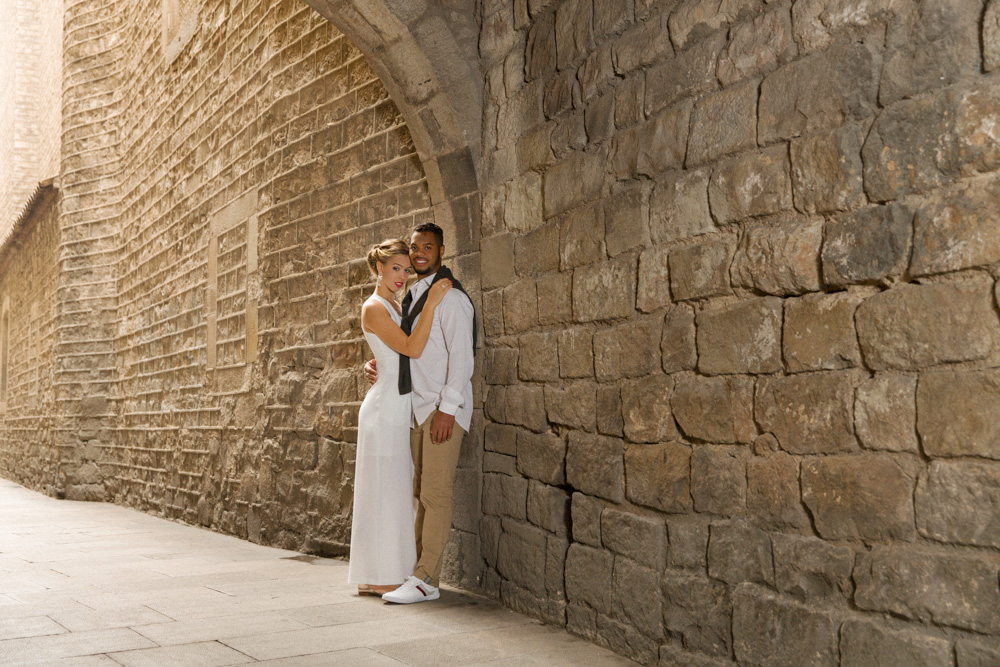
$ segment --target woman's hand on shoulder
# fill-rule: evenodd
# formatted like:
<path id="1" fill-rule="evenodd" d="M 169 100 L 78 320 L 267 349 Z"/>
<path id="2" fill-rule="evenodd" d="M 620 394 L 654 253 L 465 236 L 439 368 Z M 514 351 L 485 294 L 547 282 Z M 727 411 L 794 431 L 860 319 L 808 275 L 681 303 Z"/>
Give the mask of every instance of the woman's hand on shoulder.
<path id="1" fill-rule="evenodd" d="M 445 295 L 452 287 L 451 279 L 443 278 L 434 283 L 429 290 L 426 305 L 429 306 L 436 306 L 441 303 Z"/>

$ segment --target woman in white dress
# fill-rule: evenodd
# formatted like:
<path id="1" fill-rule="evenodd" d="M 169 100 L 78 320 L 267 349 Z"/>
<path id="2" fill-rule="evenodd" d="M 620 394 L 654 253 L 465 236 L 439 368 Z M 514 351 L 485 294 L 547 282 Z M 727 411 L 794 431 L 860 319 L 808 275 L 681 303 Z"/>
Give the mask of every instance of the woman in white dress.
<path id="1" fill-rule="evenodd" d="M 381 595 L 395 589 L 411 574 L 416 562 L 413 493 L 413 466 L 409 444 L 411 417 L 410 394 L 400 395 L 398 388 L 399 354 L 419 359 L 428 339 L 435 309 L 451 286 L 450 281 L 440 280 L 431 287 L 423 312 L 411 334 L 407 336 L 400 327 L 401 312 L 394 295 L 404 288 L 412 270 L 406 242 L 396 239 L 373 245 L 367 256 L 369 267 L 377 277 L 375 293 L 363 303 L 361 321 L 364 336 L 374 354 L 379 372 L 378 380 L 366 395 L 359 411 L 353 512 L 348 582 L 358 584 L 360 595 Z"/>

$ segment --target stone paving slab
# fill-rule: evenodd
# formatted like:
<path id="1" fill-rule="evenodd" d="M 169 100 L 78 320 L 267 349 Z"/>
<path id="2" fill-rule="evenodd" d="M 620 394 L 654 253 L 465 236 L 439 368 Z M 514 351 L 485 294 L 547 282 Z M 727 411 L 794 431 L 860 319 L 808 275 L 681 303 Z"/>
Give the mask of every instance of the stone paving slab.
<path id="1" fill-rule="evenodd" d="M 296 552 L 265 547 L 109 504 L 55 500 L 0 478 L 0 664 L 81 667 L 185 665 L 209 667 L 247 664 L 289 667 L 340 665 L 632 665 L 629 661 L 556 628 L 541 625 L 490 600 L 445 586 L 439 601 L 409 606 L 388 605 L 375 598 L 361 598 L 347 582 L 347 562 L 309 557 Z"/>

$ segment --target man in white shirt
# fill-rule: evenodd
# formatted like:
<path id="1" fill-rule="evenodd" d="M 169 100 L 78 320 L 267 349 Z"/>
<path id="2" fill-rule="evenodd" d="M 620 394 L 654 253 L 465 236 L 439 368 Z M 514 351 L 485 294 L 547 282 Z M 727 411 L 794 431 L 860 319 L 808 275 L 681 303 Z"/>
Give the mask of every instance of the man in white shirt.
<path id="1" fill-rule="evenodd" d="M 469 429 L 472 416 L 472 383 L 475 343 L 475 313 L 471 300 L 448 269 L 440 264 L 444 254 L 443 232 L 435 223 L 424 223 L 416 228 L 411 236 L 410 255 L 411 263 L 419 279 L 411 288 L 403 302 L 403 329 L 408 333 L 419 317 L 427 290 L 436 279 L 449 278 L 457 289 L 450 290 L 437 308 L 429 339 L 421 356 L 415 360 L 401 357 L 400 393 L 412 390 L 413 424 L 411 430 L 411 452 L 414 464 L 414 495 L 419 501 L 415 525 L 415 532 L 418 562 L 413 574 L 396 590 L 382 596 L 385 601 L 404 604 L 438 599 L 442 555 L 450 534 L 454 477 L 463 436 Z M 366 376 L 373 382 L 375 375 L 374 360 L 365 367 Z"/>

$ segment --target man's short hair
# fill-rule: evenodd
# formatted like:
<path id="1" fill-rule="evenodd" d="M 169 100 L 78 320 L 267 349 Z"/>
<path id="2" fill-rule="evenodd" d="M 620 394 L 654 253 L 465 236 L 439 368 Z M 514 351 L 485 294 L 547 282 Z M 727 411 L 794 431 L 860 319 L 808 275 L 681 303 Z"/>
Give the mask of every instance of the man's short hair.
<path id="1" fill-rule="evenodd" d="M 438 245 L 443 246 L 444 244 L 444 239 L 443 230 L 436 224 L 432 222 L 424 222 L 414 228 L 413 233 L 432 233 L 436 238 Z"/>

